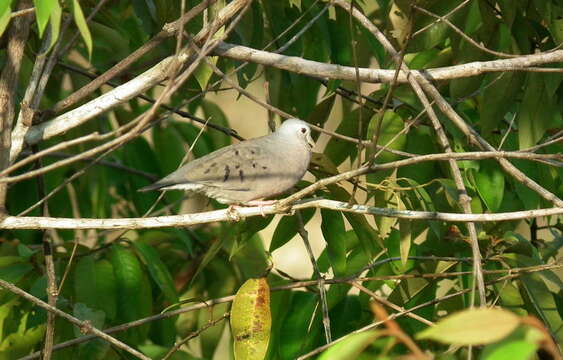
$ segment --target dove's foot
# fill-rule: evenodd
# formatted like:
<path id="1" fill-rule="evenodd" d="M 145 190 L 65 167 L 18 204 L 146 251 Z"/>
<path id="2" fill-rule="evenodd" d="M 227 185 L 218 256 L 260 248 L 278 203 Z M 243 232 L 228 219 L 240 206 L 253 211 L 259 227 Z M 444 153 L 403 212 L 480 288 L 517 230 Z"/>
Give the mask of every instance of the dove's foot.
<path id="1" fill-rule="evenodd" d="M 266 215 L 263 207 L 266 206 L 275 204 L 278 200 L 253 200 L 246 203 L 244 204 L 247 206 L 259 206 L 260 212 L 262 216 L 262 217 L 266 217 Z"/>
<path id="2" fill-rule="evenodd" d="M 244 203 L 244 205 L 249 206 L 264 206 L 271 205 L 275 204 L 278 200 L 254 200 Z"/>

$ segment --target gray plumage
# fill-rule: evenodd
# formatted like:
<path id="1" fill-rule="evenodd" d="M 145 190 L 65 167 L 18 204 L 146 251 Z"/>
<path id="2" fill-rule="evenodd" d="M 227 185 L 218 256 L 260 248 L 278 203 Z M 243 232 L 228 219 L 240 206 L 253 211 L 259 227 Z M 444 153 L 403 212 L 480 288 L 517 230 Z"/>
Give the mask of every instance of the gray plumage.
<path id="1" fill-rule="evenodd" d="M 303 176 L 307 170 L 311 156 L 311 149 L 313 145 L 308 124 L 300 120 L 290 119 L 283 122 L 279 129 L 275 133 L 245 141 L 225 147 L 192 161 L 155 183 L 138 190 L 141 191 L 178 189 L 200 193 L 226 204 L 238 204 L 268 198 L 283 193 L 295 185 Z"/>

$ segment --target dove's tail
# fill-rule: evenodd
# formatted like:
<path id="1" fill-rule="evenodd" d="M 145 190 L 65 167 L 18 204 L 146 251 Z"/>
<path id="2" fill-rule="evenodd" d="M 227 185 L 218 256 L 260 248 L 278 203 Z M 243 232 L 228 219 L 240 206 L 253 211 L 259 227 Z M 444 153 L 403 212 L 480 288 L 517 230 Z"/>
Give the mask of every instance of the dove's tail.
<path id="1" fill-rule="evenodd" d="M 157 182 L 152 184 L 141 188 L 136 191 L 141 192 L 145 192 L 162 189 L 162 188 L 170 185 L 169 183 L 165 183 Z"/>
<path id="2" fill-rule="evenodd" d="M 152 184 L 139 189 L 136 191 L 143 192 L 158 190 L 176 190 L 193 191 L 197 191 L 203 185 L 190 182 L 182 182 L 170 181 L 165 179 L 161 179 L 161 181 L 156 182 Z"/>

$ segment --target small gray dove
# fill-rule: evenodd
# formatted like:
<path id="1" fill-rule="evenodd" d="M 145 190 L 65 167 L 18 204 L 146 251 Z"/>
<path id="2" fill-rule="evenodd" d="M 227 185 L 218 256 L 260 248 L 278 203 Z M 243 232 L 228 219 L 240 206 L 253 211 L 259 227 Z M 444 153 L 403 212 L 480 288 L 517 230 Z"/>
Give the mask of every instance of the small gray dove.
<path id="1" fill-rule="evenodd" d="M 177 189 L 200 193 L 225 204 L 242 204 L 264 199 L 283 193 L 295 185 L 303 176 L 307 170 L 311 156 L 311 150 L 314 144 L 310 134 L 310 129 L 307 123 L 297 119 L 287 119 L 274 133 L 245 141 L 222 148 L 186 164 L 167 176 L 153 184 L 139 189 L 141 191 Z"/>

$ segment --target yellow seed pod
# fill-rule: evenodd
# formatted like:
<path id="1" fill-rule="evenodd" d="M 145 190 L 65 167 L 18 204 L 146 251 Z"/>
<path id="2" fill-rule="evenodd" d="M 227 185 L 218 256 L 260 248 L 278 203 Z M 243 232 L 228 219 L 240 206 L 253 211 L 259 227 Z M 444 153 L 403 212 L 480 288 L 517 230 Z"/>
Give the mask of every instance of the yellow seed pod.
<path id="1" fill-rule="evenodd" d="M 265 358 L 270 337 L 271 325 L 270 296 L 270 290 L 266 278 L 260 278 L 256 279 L 249 279 L 239 288 L 232 305 L 230 318 L 231 330 L 234 340 L 234 356 L 236 360 L 261 360 Z"/>

